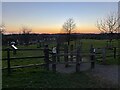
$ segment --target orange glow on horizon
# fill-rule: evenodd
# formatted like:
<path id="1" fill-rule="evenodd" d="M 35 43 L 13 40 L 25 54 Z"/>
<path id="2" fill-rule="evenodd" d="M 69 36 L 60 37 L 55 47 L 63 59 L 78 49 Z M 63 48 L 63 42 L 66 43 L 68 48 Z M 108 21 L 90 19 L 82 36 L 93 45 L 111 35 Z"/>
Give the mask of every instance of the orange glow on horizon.
<path id="1" fill-rule="evenodd" d="M 56 33 L 62 33 L 61 30 L 62 32 L 62 28 L 58 27 L 59 28 L 53 27 L 50 27 L 46 28 L 32 28 L 31 34 L 32 33 L 47 33 L 51 34 Z M 100 33 L 99 29 L 98 31 L 96 27 L 93 27 L 87 26 L 85 27 L 77 27 L 74 31 L 74 33 Z M 17 28 L 19 27 L 7 27 L 6 33 L 15 33 L 19 34 L 21 31 L 21 27 Z"/>

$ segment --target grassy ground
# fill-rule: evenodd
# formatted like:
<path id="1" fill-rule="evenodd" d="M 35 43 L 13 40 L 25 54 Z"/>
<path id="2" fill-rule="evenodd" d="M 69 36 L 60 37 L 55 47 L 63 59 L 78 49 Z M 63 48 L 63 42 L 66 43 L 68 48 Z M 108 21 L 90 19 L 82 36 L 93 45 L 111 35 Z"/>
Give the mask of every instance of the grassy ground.
<path id="1" fill-rule="evenodd" d="M 90 50 L 90 46 L 93 45 L 94 48 L 105 48 L 107 44 L 107 40 L 102 40 L 88 39 L 83 39 L 81 40 L 77 40 L 77 44 L 76 47 L 80 45 L 80 42 L 82 42 L 82 52 L 87 53 L 91 52 L 88 50 Z M 118 55 L 115 60 L 114 55 L 114 50 L 108 49 L 106 49 L 106 64 L 111 65 L 115 65 L 120 64 L 120 61 Z M 102 64 L 102 49 L 100 50 L 96 50 L 97 53 L 101 53 L 100 54 L 96 54 L 96 63 L 101 64 Z M 112 46 L 115 47 L 117 47 L 117 55 L 119 51 L 119 45 L 118 45 L 120 42 L 117 41 L 119 40 L 113 40 L 112 42 Z M 71 44 L 75 45 L 75 42 L 73 41 L 72 40 Z M 87 57 L 89 58 L 89 54 Z M 109 57 L 110 56 L 112 57 Z"/>
<path id="2" fill-rule="evenodd" d="M 9 76 L 8 76 L 6 71 L 3 72 L 3 82 L 2 84 L 3 88 L 92 88 L 96 87 L 101 88 L 110 87 L 109 85 L 105 84 L 102 83 L 96 80 L 92 79 L 86 74 L 85 73 L 85 72 L 78 73 L 66 74 L 56 73 L 49 71 L 44 70 L 36 67 L 36 68 L 17 69 L 11 72 L 13 73 Z"/>
<path id="3" fill-rule="evenodd" d="M 83 39 L 82 41 L 81 39 L 82 45 L 82 52 L 89 53 L 91 43 L 92 44 L 93 44 L 95 48 L 102 48 L 106 46 L 106 40 L 97 40 L 93 39 L 95 40 L 91 39 Z M 42 50 L 38 51 L 17 51 L 17 54 L 15 55 L 14 56 L 12 51 L 11 50 L 10 56 L 13 57 L 21 57 L 36 56 L 42 56 L 44 55 Z M 39 63 L 43 62 L 43 59 L 26 59 L 22 60 L 23 59 L 19 60 L 11 60 L 11 64 L 12 66 L 17 65 L 22 65 L 34 63 Z M 113 50 L 107 50 L 106 52 L 106 56 L 110 56 L 112 57 L 107 57 L 106 60 L 107 64 L 119 64 L 118 61 L 118 56 L 117 59 L 114 59 L 114 55 Z M 22 49 L 26 48 L 27 49 L 32 49 L 30 48 L 35 49 L 37 49 L 37 45 L 31 45 L 27 46 L 16 46 L 20 49 L 21 47 Z M 101 50 L 96 51 L 101 53 L 101 54 L 97 55 L 96 56 L 97 63 L 101 63 L 102 58 L 102 50 Z M 118 47 L 118 42 L 119 41 L 113 40 L 112 44 L 114 45 L 112 46 Z M 7 53 L 8 52 L 4 51 L 2 53 L 2 58 L 7 58 Z M 74 41 L 70 41 L 72 42 L 70 43 L 74 45 L 74 49 L 79 45 L 79 41 L 77 41 L 77 45 L 75 47 L 75 43 Z M 3 61 L 2 63 L 2 67 L 6 67 L 7 63 L 7 61 Z M 49 43 L 49 48 L 52 49 L 52 47 L 56 45 L 55 43 L 51 43 L 50 45 Z M 6 48 L 4 45 L 3 48 Z M 60 52 L 63 53 L 63 51 Z M 90 55 L 86 56 L 89 57 L 89 56 Z M 118 48 L 117 51 L 118 53 Z M 62 56 L 61 58 L 63 59 Z M 61 45 L 63 46 L 65 45 Z M 42 46 L 41 48 L 43 48 Z M 60 47 L 62 48 L 64 47 Z"/>
<path id="4" fill-rule="evenodd" d="M 50 87 L 55 88 L 59 87 L 60 88 L 64 87 L 71 88 L 85 88 L 90 87 L 88 88 L 99 87 L 107 87 L 107 84 L 100 83 L 96 80 L 90 78 L 85 72 L 69 74 L 64 74 L 56 73 L 49 71 L 44 70 L 40 68 L 35 68 L 36 67 L 32 68 L 20 69 L 15 69 L 13 70 L 11 75 L 9 76 L 7 75 L 7 71 L 3 71 L 3 82 L 3 88 L 11 88 L 15 87 L 22 88 L 41 88 Z M 82 40 L 82 49 L 83 47 L 82 51 L 85 52 L 89 52 L 90 46 L 92 44 L 93 44 L 95 48 L 104 47 L 106 46 L 106 40 L 94 40 L 88 39 L 86 40 Z M 11 60 L 11 65 L 14 66 L 22 65 L 33 64 L 37 64 L 42 62 L 42 63 L 44 62 L 43 59 L 22 59 L 20 60 Z M 13 55 L 12 50 L 11 52 L 11 57 L 18 57 L 35 56 L 41 56 L 43 55 L 43 51 L 27 51 L 21 52 L 23 51 L 18 51 L 16 55 Z M 113 58 L 113 56 L 112 50 L 108 50 L 110 51 L 107 51 L 107 55 L 111 55 L 112 57 L 106 58 L 107 64 L 118 64 L 118 60 Z M 37 45 L 31 45 L 29 46 L 18 46 L 18 48 L 37 48 Z M 7 61 L 2 61 L 2 67 L 6 67 L 7 65 Z M 5 51 L 3 52 L 2 53 L 2 58 L 6 58 L 7 55 Z M 114 46 L 118 46 L 118 42 L 114 40 L 113 44 Z M 54 45 L 54 44 L 50 44 L 50 48 L 56 45 Z M 96 63 L 101 63 L 101 59 Z M 71 43 L 72 44 L 74 44 L 73 40 Z M 3 48 L 6 48 L 4 45 Z M 109 88 L 109 85 L 108 86 Z"/>

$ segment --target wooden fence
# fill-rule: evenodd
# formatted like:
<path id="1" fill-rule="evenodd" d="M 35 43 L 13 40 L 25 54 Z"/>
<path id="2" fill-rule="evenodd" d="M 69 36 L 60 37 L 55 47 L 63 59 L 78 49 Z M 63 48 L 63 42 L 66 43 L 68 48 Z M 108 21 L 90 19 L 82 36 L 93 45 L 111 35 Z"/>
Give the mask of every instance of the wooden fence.
<path id="1" fill-rule="evenodd" d="M 57 48 L 57 53 L 52 53 L 50 49 L 49 48 L 45 49 L 47 48 L 41 49 L 19 49 L 16 51 L 31 51 L 35 50 L 33 51 L 39 50 L 44 51 L 44 56 L 28 57 L 24 57 L 16 58 L 10 57 L 10 51 L 13 51 L 14 53 L 13 49 L 7 48 L 8 49 L 3 49 L 3 51 L 7 51 L 7 58 L 1 59 L 3 60 L 7 60 L 7 66 L 6 68 L 2 68 L 4 69 L 2 70 L 7 69 L 9 74 L 10 72 L 11 74 L 11 69 L 18 68 L 22 68 L 34 66 L 45 66 L 48 71 L 49 69 L 49 65 L 52 64 L 52 70 L 55 71 L 56 71 L 56 65 L 62 63 L 60 64 L 65 64 L 66 68 L 67 67 L 69 63 L 75 63 L 76 65 L 76 72 L 79 72 L 80 70 L 80 63 L 82 63 L 82 57 L 84 56 L 88 56 L 90 57 L 91 69 L 95 68 L 96 55 L 101 54 L 102 54 L 103 63 L 105 63 L 106 55 L 106 48 L 101 48 L 103 49 L 99 48 L 95 49 L 92 44 L 89 51 L 89 53 L 84 53 L 83 55 L 81 48 L 82 50 L 81 46 L 78 46 L 76 50 L 73 50 L 73 45 L 71 45 L 69 53 L 68 51 L 68 47 L 66 44 L 63 50 L 64 53 L 60 53 L 60 49 L 58 45 Z M 32 58 L 43 58 L 45 61 L 45 63 L 39 64 L 34 64 L 22 66 L 17 66 L 11 67 L 11 63 L 10 65 L 11 60 L 18 59 L 30 59 Z M 117 55 L 116 52 L 116 47 L 114 47 L 114 57 L 115 59 Z M 60 62 L 60 57 L 63 56 L 64 58 L 64 62 Z M 99 50 L 103 50 L 102 51 L 101 53 L 95 52 Z M 76 58 L 76 59 L 74 62 L 73 59 L 74 57 L 73 56 L 77 57 Z M 68 56 L 70 56 L 70 60 L 68 60 Z M 49 56 L 50 55 L 52 56 Z"/>
<path id="2" fill-rule="evenodd" d="M 106 58 L 108 58 L 108 57 L 113 57 L 116 60 L 117 56 L 118 56 L 117 50 L 118 48 L 115 47 L 111 48 L 111 50 L 109 50 L 108 48 L 105 48 L 105 47 L 104 48 L 96 48 L 96 56 L 97 56 L 97 59 L 101 59 L 101 60 L 103 64 L 106 64 Z M 107 51 L 111 51 L 111 53 L 108 53 L 108 55 L 107 55 Z M 98 57 L 98 55 L 101 55 L 101 57 Z M 111 50 L 112 50 L 112 51 Z M 112 54 L 112 55 L 111 55 Z"/>
<path id="3" fill-rule="evenodd" d="M 11 71 L 11 69 L 20 68 L 22 68 L 34 66 L 42 66 L 45 64 L 34 64 L 21 66 L 12 66 L 11 68 L 11 62 L 10 64 L 11 60 L 15 60 L 18 59 L 16 60 L 23 59 L 28 59 L 39 58 L 43 58 L 46 56 L 36 56 L 32 57 L 34 56 L 28 57 L 21 57 L 15 58 L 17 57 L 13 58 L 15 57 L 10 57 L 10 51 L 13 51 L 13 54 L 16 54 L 17 51 L 35 51 L 42 50 L 43 52 L 43 49 L 19 49 L 15 50 L 8 48 L 6 49 L 1 50 L 3 51 L 7 51 L 7 58 L 3 58 L 2 60 L 7 60 L 7 67 L 1 69 L 5 70 L 3 69 L 8 69 L 8 73 L 12 72 Z"/>

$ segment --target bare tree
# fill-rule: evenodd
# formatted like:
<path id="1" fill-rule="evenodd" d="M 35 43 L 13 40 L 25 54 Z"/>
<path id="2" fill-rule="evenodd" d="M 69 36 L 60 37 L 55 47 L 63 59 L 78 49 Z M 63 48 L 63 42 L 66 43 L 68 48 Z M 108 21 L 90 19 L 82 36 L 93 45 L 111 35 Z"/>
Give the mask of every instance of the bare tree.
<path id="1" fill-rule="evenodd" d="M 112 13 L 105 18 L 101 19 L 102 20 L 97 21 L 97 28 L 102 32 L 100 33 L 104 33 L 108 34 L 110 43 L 112 42 L 112 37 L 114 33 L 118 33 L 120 29 L 120 24 L 119 23 L 120 17 L 117 17 L 119 16 L 115 13 Z"/>
<path id="2" fill-rule="evenodd" d="M 30 40 L 30 32 L 33 30 L 25 26 L 22 26 L 21 31 L 21 32 L 23 36 L 22 35 L 22 40 L 25 45 L 28 45 Z"/>
<path id="3" fill-rule="evenodd" d="M 22 34 L 31 34 L 29 33 L 33 30 L 25 26 L 22 26 L 21 30 Z"/>
<path id="4" fill-rule="evenodd" d="M 69 18 L 65 23 L 64 21 L 63 27 L 62 25 L 63 31 L 67 34 L 67 38 L 68 46 L 70 44 L 70 40 L 71 32 L 72 34 L 74 30 L 76 26 L 76 25 L 73 19 L 71 18 Z"/>
<path id="5" fill-rule="evenodd" d="M 5 32 L 5 24 L 3 22 L 0 26 L 0 34 L 1 34 Z"/>

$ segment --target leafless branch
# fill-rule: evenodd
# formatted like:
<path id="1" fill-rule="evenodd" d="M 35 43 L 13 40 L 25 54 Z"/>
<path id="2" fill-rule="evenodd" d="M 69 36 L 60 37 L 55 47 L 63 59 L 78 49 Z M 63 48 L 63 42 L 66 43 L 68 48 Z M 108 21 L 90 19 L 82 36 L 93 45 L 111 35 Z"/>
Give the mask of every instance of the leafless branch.
<path id="1" fill-rule="evenodd" d="M 76 24 L 75 24 L 73 19 L 71 18 L 70 18 L 65 22 L 64 23 L 62 27 L 64 31 L 64 32 L 69 34 L 73 32 L 76 26 Z"/>
<path id="2" fill-rule="evenodd" d="M 118 16 L 114 13 L 113 13 L 109 15 L 104 19 L 97 21 L 97 27 L 101 32 L 106 33 L 114 33 L 118 32 L 118 31 L 120 27 L 119 23 L 118 25 L 120 18 L 120 17 L 116 17 Z"/>
<path id="3" fill-rule="evenodd" d="M 5 28 L 6 30 L 5 25 L 3 22 L 0 26 L 0 34 L 5 32 Z"/>
<path id="4" fill-rule="evenodd" d="M 21 30 L 22 34 L 28 34 L 33 30 L 25 26 L 22 26 Z"/>

